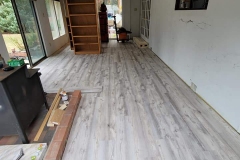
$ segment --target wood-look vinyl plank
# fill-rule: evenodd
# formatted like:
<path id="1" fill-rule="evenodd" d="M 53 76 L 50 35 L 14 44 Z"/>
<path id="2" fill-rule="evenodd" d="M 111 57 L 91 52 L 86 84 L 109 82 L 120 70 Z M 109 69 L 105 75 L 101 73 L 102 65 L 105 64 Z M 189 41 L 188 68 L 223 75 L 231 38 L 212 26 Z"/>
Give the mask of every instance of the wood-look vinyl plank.
<path id="1" fill-rule="evenodd" d="M 47 59 L 47 64 L 45 64 L 44 65 L 45 61 L 42 62 L 37 66 L 34 68 L 40 68 L 40 71 L 44 73 L 47 72 L 48 72 L 49 68 L 53 68 L 52 69 L 59 67 L 58 66 L 64 58 L 68 56 L 70 54 L 65 54 L 68 52 L 66 51 L 64 51 L 58 54 L 59 55 L 54 55 L 48 58 Z M 70 52 L 71 56 L 72 54 Z M 51 60 L 48 60 L 49 59 Z M 43 66 L 42 64 L 43 63 Z"/>
<path id="2" fill-rule="evenodd" d="M 131 71 L 129 68 L 127 70 L 129 71 L 128 74 L 130 80 L 130 84 L 131 88 L 135 88 L 132 92 L 136 94 L 132 94 L 133 96 L 132 100 L 133 99 L 135 99 L 136 102 L 137 100 L 137 104 L 135 104 L 135 106 L 133 102 L 134 109 L 135 110 L 131 113 L 137 113 L 137 116 L 132 116 L 135 117 L 136 117 L 137 125 L 134 126 L 138 126 L 138 128 L 134 130 L 138 131 L 140 137 L 145 137 L 145 130 L 143 128 L 144 119 L 145 121 L 144 115 L 140 115 L 144 113 L 143 108 L 141 104 L 141 95 L 135 93 L 139 93 L 140 86 L 139 84 L 139 80 L 136 75 L 137 75 L 137 72 L 136 72 L 133 67 Z M 150 154 L 150 148 L 147 148 L 145 153 L 143 152 L 141 152 L 145 154 L 141 156 L 144 157 L 148 157 Z M 144 138 L 144 142 L 140 141 L 143 143 L 147 144 L 148 142 L 146 138 Z M 143 144 L 140 144 L 142 148 L 140 148 L 140 150 L 144 150 Z M 137 86 L 137 88 L 133 87 L 133 85 Z M 128 66 L 130 63 L 126 65 Z M 139 141 L 139 139 L 136 140 Z M 133 76 L 135 77 L 132 77 Z"/>
<path id="3" fill-rule="evenodd" d="M 96 55 L 92 58 L 91 63 L 86 70 L 86 72 L 82 74 L 85 76 L 81 78 L 83 79 L 80 80 L 82 84 L 80 85 L 85 86 L 90 86 L 89 83 L 92 83 L 90 82 L 95 80 L 96 73 L 97 73 L 96 71 L 98 70 L 98 66 L 100 66 L 101 62 L 100 58 L 101 59 L 99 56 Z M 91 76 L 94 75 L 94 77 Z"/>
<path id="4" fill-rule="evenodd" d="M 83 73 L 86 69 L 90 59 L 90 56 L 85 57 L 82 61 L 78 62 L 81 63 L 79 66 L 80 67 L 79 70 L 76 71 L 76 73 L 70 82 L 66 84 L 66 88 L 70 88 L 78 86 L 82 83 L 80 83 L 81 76 L 82 78 Z"/>
<path id="5" fill-rule="evenodd" d="M 161 74 L 162 76 L 162 73 Z"/>
<path id="6" fill-rule="evenodd" d="M 103 61 L 103 57 L 104 59 L 103 55 L 99 56 L 98 56 L 96 60 L 96 62 L 93 67 L 92 69 L 92 73 L 89 76 L 87 80 L 88 84 L 87 82 L 87 86 L 98 86 L 102 84 L 101 81 L 102 77 L 103 79 L 101 72 L 101 66 L 102 66 L 104 62 Z"/>
<path id="7" fill-rule="evenodd" d="M 226 160 L 231 159 L 236 160 L 240 160 L 240 136 L 225 122 L 173 72 L 149 49 L 140 49 L 130 42 L 128 43 L 117 43 L 114 41 L 102 44 L 102 55 L 74 55 L 72 51 L 68 47 L 60 53 L 42 62 L 39 68 L 44 72 L 41 78 L 45 90 L 55 90 L 62 86 L 69 88 L 94 88 L 102 86 L 102 92 L 94 93 L 84 93 L 75 118 L 62 160 L 68 159 L 125 160 L 155 160 L 159 159 L 164 160 Z"/>

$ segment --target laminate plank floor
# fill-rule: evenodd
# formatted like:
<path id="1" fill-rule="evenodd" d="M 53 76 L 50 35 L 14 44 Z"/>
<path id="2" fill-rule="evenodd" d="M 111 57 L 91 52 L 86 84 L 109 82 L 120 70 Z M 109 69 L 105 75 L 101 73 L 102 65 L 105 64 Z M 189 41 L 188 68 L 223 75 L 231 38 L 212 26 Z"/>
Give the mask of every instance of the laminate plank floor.
<path id="1" fill-rule="evenodd" d="M 45 90 L 50 89 L 57 89 L 60 87 L 77 87 L 81 86 L 88 87 L 103 86 L 103 91 L 100 93 L 92 93 L 84 94 L 78 109 L 63 156 L 63 160 L 69 160 L 73 159 L 82 160 L 240 160 L 240 135 L 236 132 L 200 98 L 149 49 L 139 49 L 132 43 L 118 43 L 113 40 L 108 43 L 102 44 L 103 54 L 97 55 L 74 55 L 73 51 L 68 47 L 60 53 L 47 59 L 37 66 L 42 74 L 41 79 Z"/>

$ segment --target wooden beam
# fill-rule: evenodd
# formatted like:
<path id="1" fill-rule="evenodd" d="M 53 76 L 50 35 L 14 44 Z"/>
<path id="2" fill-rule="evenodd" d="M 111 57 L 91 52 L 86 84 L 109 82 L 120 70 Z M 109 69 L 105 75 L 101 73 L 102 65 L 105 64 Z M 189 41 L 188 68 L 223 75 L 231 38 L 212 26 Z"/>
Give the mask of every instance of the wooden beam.
<path id="1" fill-rule="evenodd" d="M 58 98 L 52 111 L 49 119 L 47 125 L 47 127 L 54 127 L 54 124 L 52 122 L 52 118 L 54 114 L 54 112 L 58 107 L 59 103 L 61 99 L 61 96 L 58 96 Z"/>
<path id="2" fill-rule="evenodd" d="M 69 92 L 74 92 L 74 90 L 81 90 L 81 93 L 101 93 L 103 89 L 103 86 L 99 86 L 95 87 L 74 87 L 64 88 L 64 91 Z M 45 89 L 44 91 L 47 93 L 55 93 L 58 91 L 55 89 Z"/>
<path id="3" fill-rule="evenodd" d="M 66 104 L 62 104 L 60 108 L 58 109 L 63 110 L 64 110 L 68 107 L 67 106 Z"/>
<path id="4" fill-rule="evenodd" d="M 55 110 L 52 110 L 50 117 L 47 123 L 47 127 L 54 127 L 54 125 L 51 121 L 52 118 L 54 114 Z"/>
<path id="5" fill-rule="evenodd" d="M 49 110 L 42 123 L 34 139 L 34 141 L 38 141 L 46 124 L 50 116 L 53 109 L 54 109 L 55 105 L 59 98 L 60 92 L 62 91 L 62 87 L 61 90 L 60 88 L 56 96 L 55 97 L 53 102 Z"/>
<path id="6" fill-rule="evenodd" d="M 56 109 L 53 116 L 51 121 L 52 121 L 53 124 L 59 125 L 65 111 L 58 109 Z"/>

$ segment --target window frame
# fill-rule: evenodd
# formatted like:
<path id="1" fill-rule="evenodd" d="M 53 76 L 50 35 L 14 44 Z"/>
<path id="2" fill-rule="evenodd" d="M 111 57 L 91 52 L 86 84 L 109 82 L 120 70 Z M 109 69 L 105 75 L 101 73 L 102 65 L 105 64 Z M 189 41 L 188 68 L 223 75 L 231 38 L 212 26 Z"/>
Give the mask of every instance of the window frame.
<path id="1" fill-rule="evenodd" d="M 209 0 L 205 0 L 205 6 L 201 8 L 191 8 L 193 7 L 192 4 L 194 3 L 191 3 L 195 0 L 189 0 L 190 2 L 190 7 L 188 8 L 181 8 L 179 7 L 180 3 L 181 0 L 176 0 L 175 9 L 176 10 L 207 10 L 208 6 Z"/>
<path id="2" fill-rule="evenodd" d="M 52 36 L 53 40 L 54 40 L 66 34 L 66 30 L 64 20 L 62 6 L 60 1 L 58 0 L 45 0 L 47 11 L 48 16 L 48 20 L 50 24 Z M 60 17 L 57 13 L 56 4 L 54 3 L 59 3 L 61 13 Z M 50 18 L 54 18 L 52 19 L 56 22 L 51 22 Z M 49 12 L 50 13 L 55 15 L 51 15 L 52 17 L 49 16 Z M 57 30 L 55 31 L 56 30 L 52 30 L 52 26 Z M 50 3 L 51 7 L 48 7 L 47 8 L 47 4 L 48 6 Z M 56 32 L 56 35 L 55 36 L 53 32 Z M 62 22 L 57 21 L 60 19 Z M 51 25 L 51 23 L 55 23 L 52 25 Z M 64 28 L 63 29 L 63 30 L 60 29 Z M 63 31 L 65 32 L 60 32 Z M 49 8 L 49 10 L 47 9 Z"/>

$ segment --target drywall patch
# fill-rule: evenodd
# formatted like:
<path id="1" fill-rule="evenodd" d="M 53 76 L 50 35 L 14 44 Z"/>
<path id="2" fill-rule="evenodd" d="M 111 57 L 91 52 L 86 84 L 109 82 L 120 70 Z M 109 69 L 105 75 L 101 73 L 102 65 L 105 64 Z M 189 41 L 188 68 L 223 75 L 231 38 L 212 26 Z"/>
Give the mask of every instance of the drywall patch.
<path id="1" fill-rule="evenodd" d="M 204 30 L 205 28 L 211 26 L 211 25 L 204 22 L 196 23 L 197 22 L 193 23 L 195 22 L 191 20 L 188 20 L 186 21 L 181 18 L 180 21 L 186 23 L 186 24 L 191 23 L 193 24 L 200 29 Z"/>
<path id="2" fill-rule="evenodd" d="M 234 70 L 235 68 L 239 68 L 240 66 L 240 64 L 238 63 L 237 63 L 233 65 Z"/>
<path id="3" fill-rule="evenodd" d="M 193 21 L 191 20 L 185 21 L 182 19 L 179 20 L 187 24 L 188 23 L 193 23 Z"/>

